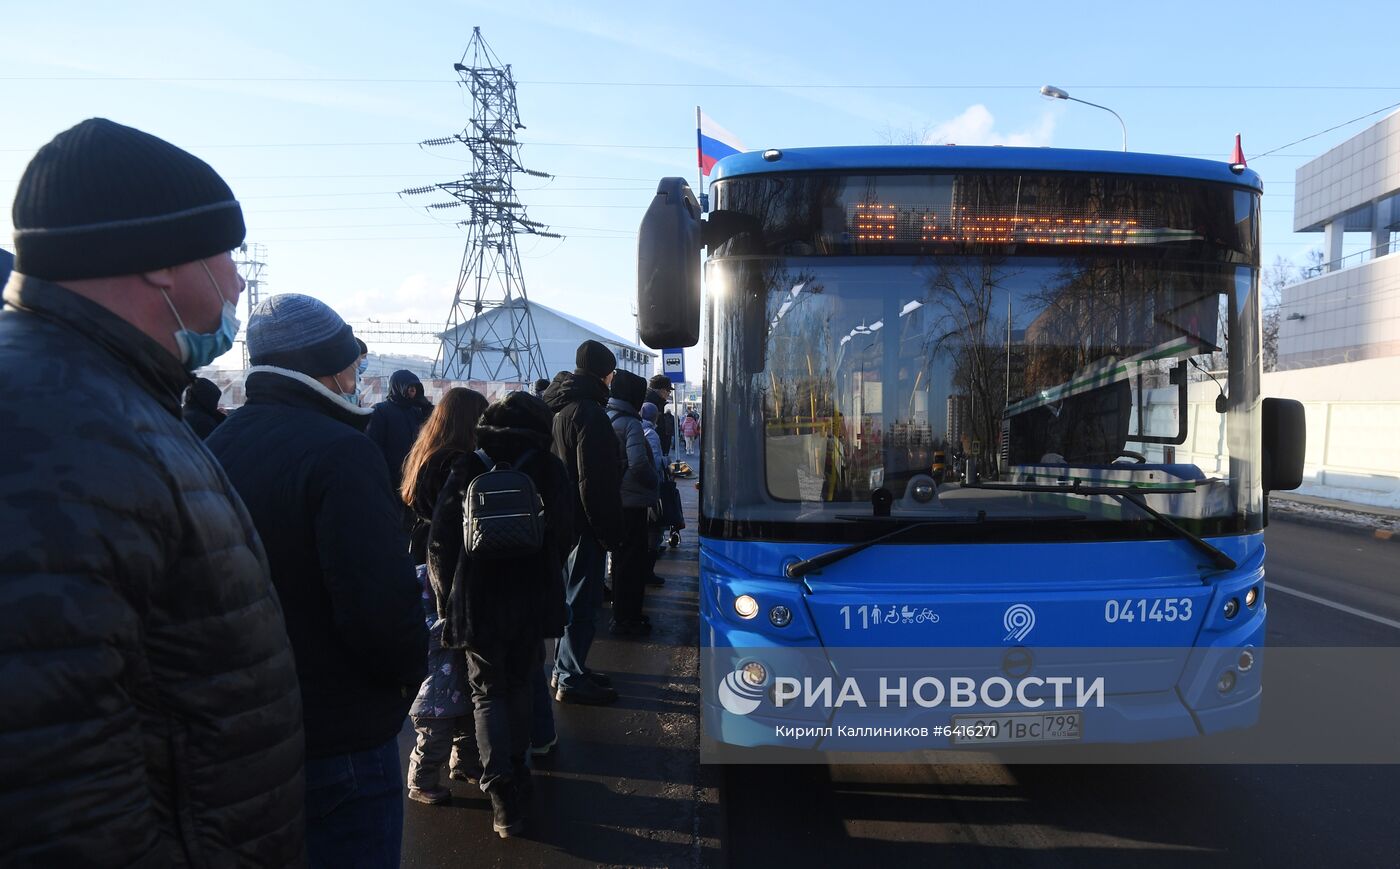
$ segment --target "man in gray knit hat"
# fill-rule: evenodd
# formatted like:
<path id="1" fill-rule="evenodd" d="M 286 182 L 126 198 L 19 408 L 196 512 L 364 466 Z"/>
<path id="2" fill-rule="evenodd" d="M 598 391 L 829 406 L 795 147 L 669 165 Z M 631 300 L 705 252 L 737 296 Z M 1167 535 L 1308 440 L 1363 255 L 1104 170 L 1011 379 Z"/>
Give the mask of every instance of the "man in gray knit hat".
<path id="1" fill-rule="evenodd" d="M 161 865 L 283 866 L 300 862 L 303 854 L 303 738 L 300 694 L 281 607 L 253 523 L 216 461 L 181 419 L 180 395 L 192 379 L 189 372 L 228 350 L 239 325 L 233 313 L 243 285 L 229 254 L 245 237 L 241 208 L 226 183 L 202 160 L 152 135 L 102 119 L 90 119 L 60 134 L 36 153 L 19 182 L 13 206 L 15 262 L 0 315 L 0 697 L 0 860 L 14 866 Z"/>
<path id="2" fill-rule="evenodd" d="M 247 337 L 251 367 L 246 382 L 247 400 L 206 441 L 246 503 L 267 551 L 273 581 L 284 607 L 302 691 L 305 716 L 307 848 L 313 866 L 398 866 L 402 826 L 402 779 L 396 738 L 426 672 L 427 638 L 416 577 L 385 464 L 376 446 L 362 433 L 372 412 L 357 403 L 359 347 L 350 327 L 330 308 L 310 295 L 286 294 L 266 299 L 252 314 Z"/>

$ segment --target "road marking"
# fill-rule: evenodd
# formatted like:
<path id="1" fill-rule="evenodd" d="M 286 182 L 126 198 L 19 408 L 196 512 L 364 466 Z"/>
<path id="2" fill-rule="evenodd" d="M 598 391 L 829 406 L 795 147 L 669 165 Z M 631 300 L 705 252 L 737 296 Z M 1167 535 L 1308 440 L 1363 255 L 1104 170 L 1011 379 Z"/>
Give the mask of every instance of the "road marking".
<path id="1" fill-rule="evenodd" d="M 1349 614 L 1400 630 L 1400 621 L 1387 618 L 1301 591 L 1283 586 L 1275 582 L 1268 582 L 1265 587 L 1269 590 L 1279 591 L 1291 595 Z"/>

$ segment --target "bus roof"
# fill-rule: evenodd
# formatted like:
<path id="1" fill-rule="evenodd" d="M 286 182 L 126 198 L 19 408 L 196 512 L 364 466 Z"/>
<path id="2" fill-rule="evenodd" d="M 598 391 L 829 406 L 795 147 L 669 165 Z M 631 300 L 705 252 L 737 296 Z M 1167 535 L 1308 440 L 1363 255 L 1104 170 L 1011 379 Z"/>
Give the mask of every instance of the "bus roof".
<path id="1" fill-rule="evenodd" d="M 1007 170 L 1069 172 L 1175 177 L 1217 182 L 1263 190 L 1258 174 L 1248 169 L 1236 175 L 1227 162 L 1133 152 L 1039 148 L 936 145 L 932 146 L 853 146 L 780 149 L 778 159 L 768 160 L 761 151 L 741 153 L 721 159 L 712 171 L 712 182 L 738 176 L 818 171 L 839 171 L 843 172 L 917 170 Z"/>

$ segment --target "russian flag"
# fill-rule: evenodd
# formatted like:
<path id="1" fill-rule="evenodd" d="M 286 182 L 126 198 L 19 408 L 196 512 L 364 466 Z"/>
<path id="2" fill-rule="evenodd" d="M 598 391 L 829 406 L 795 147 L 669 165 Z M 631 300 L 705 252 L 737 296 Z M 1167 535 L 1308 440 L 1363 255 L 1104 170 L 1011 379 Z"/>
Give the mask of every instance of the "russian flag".
<path id="1" fill-rule="evenodd" d="M 698 163 L 703 176 L 708 176 L 716 162 L 725 157 L 742 152 L 746 149 L 736 136 L 713 121 L 697 107 L 697 123 Z"/>

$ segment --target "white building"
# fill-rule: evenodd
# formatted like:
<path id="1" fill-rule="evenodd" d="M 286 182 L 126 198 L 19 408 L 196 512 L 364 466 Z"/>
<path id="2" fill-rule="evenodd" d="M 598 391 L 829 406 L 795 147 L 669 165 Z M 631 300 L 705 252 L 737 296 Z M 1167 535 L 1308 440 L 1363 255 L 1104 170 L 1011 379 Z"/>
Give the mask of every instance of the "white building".
<path id="1" fill-rule="evenodd" d="M 371 345 L 367 361 L 367 368 L 363 376 L 388 378 L 395 370 L 409 370 L 423 380 L 430 379 L 435 359 L 423 356 L 377 353 Z"/>
<path id="2" fill-rule="evenodd" d="M 1284 370 L 1400 355 L 1400 252 L 1396 234 L 1400 232 L 1400 111 L 1300 167 L 1296 174 L 1294 232 L 1323 232 L 1324 263 L 1316 274 L 1283 289 L 1278 350 L 1278 369 Z"/>
<path id="3" fill-rule="evenodd" d="M 552 378 L 556 372 L 574 370 L 577 347 L 584 341 L 591 339 L 604 344 L 617 356 L 618 367 L 649 378 L 655 367 L 656 353 L 634 342 L 621 337 L 593 323 L 536 302 L 517 302 L 515 311 L 505 306 L 493 308 L 445 333 L 444 338 L 455 335 L 469 335 L 475 321 L 478 339 L 484 335 L 509 335 L 512 331 L 511 317 L 520 317 L 520 308 L 528 303 L 543 360 L 544 371 L 534 373 L 532 377 Z M 450 379 L 465 379 L 469 363 L 473 363 L 474 373 L 494 371 L 501 367 L 503 353 L 512 351 L 491 348 L 485 341 L 475 351 L 465 346 L 458 357 L 453 355 L 450 342 L 444 341 L 445 376 Z M 514 371 L 514 365 L 505 365 L 505 370 Z"/>

